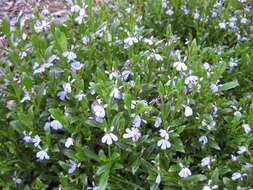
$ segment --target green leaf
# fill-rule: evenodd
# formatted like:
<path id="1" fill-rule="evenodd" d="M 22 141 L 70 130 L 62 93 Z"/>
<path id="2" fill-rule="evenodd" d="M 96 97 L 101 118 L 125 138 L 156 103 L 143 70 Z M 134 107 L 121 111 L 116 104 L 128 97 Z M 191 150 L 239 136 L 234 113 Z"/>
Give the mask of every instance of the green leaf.
<path id="1" fill-rule="evenodd" d="M 58 108 L 54 109 L 49 109 L 49 111 L 51 114 L 53 118 L 57 120 L 63 124 L 68 124 L 68 121 L 62 110 L 61 110 Z"/>
<path id="2" fill-rule="evenodd" d="M 9 41 L 10 39 L 10 34 L 11 36 L 10 27 L 10 23 L 8 17 L 5 17 L 2 22 L 1 29 L 4 33 L 6 36 Z"/>
<path id="3" fill-rule="evenodd" d="M 56 28 L 54 35 L 55 39 L 55 43 L 56 47 L 59 51 L 63 53 L 63 52 L 67 51 L 67 48 L 68 44 L 67 39 L 65 33 L 60 31 L 60 29 Z"/>
<path id="4" fill-rule="evenodd" d="M 102 174 L 99 179 L 99 187 L 101 190 L 105 190 L 106 189 L 109 178 L 109 177 L 111 166 L 110 162 L 109 164 L 106 164 L 104 168 L 104 170 Z"/>
<path id="5" fill-rule="evenodd" d="M 240 85 L 239 84 L 237 81 L 230 81 L 232 82 L 228 82 L 224 84 L 220 87 L 219 86 L 219 91 L 226 91 L 234 88 Z"/>
<path id="6" fill-rule="evenodd" d="M 28 75 L 27 73 L 23 72 L 21 77 L 21 81 L 24 86 L 25 86 L 27 90 L 30 90 L 32 86 L 32 80 Z"/>

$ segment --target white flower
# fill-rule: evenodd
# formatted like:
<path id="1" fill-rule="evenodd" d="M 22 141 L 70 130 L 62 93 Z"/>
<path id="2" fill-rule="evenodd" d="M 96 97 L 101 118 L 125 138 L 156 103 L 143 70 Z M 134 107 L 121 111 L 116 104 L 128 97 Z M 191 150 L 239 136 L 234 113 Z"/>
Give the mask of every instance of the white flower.
<path id="1" fill-rule="evenodd" d="M 40 150 L 40 151 L 36 153 L 36 157 L 40 159 L 41 160 L 48 160 L 49 158 L 48 154 L 47 153 L 47 149 L 43 149 L 45 150 Z"/>
<path id="2" fill-rule="evenodd" d="M 158 147 L 161 147 L 162 150 L 169 149 L 171 147 L 171 143 L 166 139 L 162 139 L 158 141 L 157 144 Z"/>
<path id="3" fill-rule="evenodd" d="M 40 142 L 41 142 L 41 138 L 37 135 L 32 139 L 32 141 L 35 147 L 39 146 Z"/>
<path id="4" fill-rule="evenodd" d="M 192 175 L 191 171 L 187 168 L 185 167 L 183 168 L 182 168 L 178 175 L 183 178 L 185 178 Z"/>
<path id="5" fill-rule="evenodd" d="M 63 56 L 67 58 L 69 60 L 67 61 L 72 61 L 77 58 L 76 54 L 74 52 L 70 51 L 67 51 L 63 53 Z"/>
<path id="6" fill-rule="evenodd" d="M 240 146 L 238 152 L 236 153 L 241 154 L 242 154 L 246 152 L 248 152 L 248 148 L 245 146 Z"/>
<path id="7" fill-rule="evenodd" d="M 71 12 L 79 13 L 78 12 L 80 11 L 81 7 L 78 5 L 75 5 L 71 6 Z"/>
<path id="8" fill-rule="evenodd" d="M 214 84 L 211 84 L 210 88 L 213 93 L 219 92 L 218 91 L 218 86 L 217 85 L 213 83 Z"/>
<path id="9" fill-rule="evenodd" d="M 191 85 L 195 85 L 197 83 L 198 79 L 198 77 L 196 76 L 191 75 L 189 76 L 185 79 L 185 84 L 190 86 Z"/>
<path id="10" fill-rule="evenodd" d="M 135 128 L 133 126 L 130 130 L 128 127 L 125 131 L 127 131 L 123 134 L 123 138 L 125 139 L 132 138 L 133 141 L 137 141 L 141 136 L 141 134 L 138 128 Z"/>
<path id="11" fill-rule="evenodd" d="M 108 145 L 111 145 L 113 142 L 114 140 L 115 142 L 118 141 L 118 137 L 112 133 L 107 133 L 102 137 L 101 141 L 102 139 L 102 143 L 104 143 Z"/>
<path id="12" fill-rule="evenodd" d="M 185 106 L 185 112 L 184 113 L 186 117 L 192 116 L 193 115 L 193 111 L 192 111 L 191 107 L 187 106 Z"/>
<path id="13" fill-rule="evenodd" d="M 220 24 L 219 22 L 219 28 L 221 29 L 225 29 L 226 27 L 226 23 L 225 22 L 221 22 Z"/>
<path id="14" fill-rule="evenodd" d="M 67 93 L 71 93 L 72 89 L 71 91 L 71 84 L 69 83 L 64 83 L 63 86 L 64 91 Z"/>
<path id="15" fill-rule="evenodd" d="M 65 147 L 68 148 L 69 148 L 69 147 L 74 145 L 74 139 L 72 137 L 68 137 L 65 142 Z"/>
<path id="16" fill-rule="evenodd" d="M 104 119 L 105 115 L 105 111 L 103 106 L 96 101 L 92 103 L 91 108 L 93 112 L 96 117 L 97 122 L 98 121 L 102 121 Z"/>
<path id="17" fill-rule="evenodd" d="M 20 102 L 22 103 L 26 101 L 30 101 L 31 99 L 31 98 L 28 92 L 26 90 L 25 93 L 23 97 Z"/>
<path id="18" fill-rule="evenodd" d="M 86 96 L 81 90 L 76 96 L 75 94 L 75 100 L 76 98 L 79 102 L 80 101 Z"/>
<path id="19" fill-rule="evenodd" d="M 85 46 L 88 45 L 89 41 L 90 43 L 90 38 L 86 36 L 82 38 L 82 41 Z"/>
<path id="20" fill-rule="evenodd" d="M 162 121 L 161 117 L 157 116 L 156 119 L 154 126 L 155 128 L 159 128 L 161 126 L 162 122 Z"/>
<path id="21" fill-rule="evenodd" d="M 250 133 L 251 131 L 250 125 L 248 124 L 242 124 L 242 128 L 243 128 L 246 134 Z"/>
<path id="22" fill-rule="evenodd" d="M 138 39 L 135 37 L 129 37 L 124 40 L 125 48 L 127 48 L 131 46 L 135 43 L 138 43 Z"/>
<path id="23" fill-rule="evenodd" d="M 199 139 L 199 143 L 200 141 L 203 145 L 204 144 L 208 143 L 208 138 L 206 136 L 201 136 Z"/>
<path id="24" fill-rule="evenodd" d="M 240 179 L 244 178 L 242 177 L 244 176 L 240 173 L 239 172 L 235 172 L 234 174 L 233 172 L 231 179 L 234 181 Z"/>
<path id="25" fill-rule="evenodd" d="M 72 61 L 70 65 L 71 65 L 72 72 L 73 71 L 77 71 L 81 69 L 84 65 L 77 61 L 73 62 Z"/>
<path id="26" fill-rule="evenodd" d="M 45 21 L 46 20 L 41 20 L 43 21 L 36 21 L 36 24 L 35 22 L 34 28 L 36 33 L 41 33 L 43 31 L 47 32 L 49 27 L 50 23 Z"/>
<path id="27" fill-rule="evenodd" d="M 161 129 L 159 130 L 160 134 L 160 137 L 165 139 L 168 140 L 169 139 L 169 135 L 167 131 L 163 129 Z"/>
<path id="28" fill-rule="evenodd" d="M 155 183 L 159 185 L 161 182 L 161 177 L 159 173 L 156 178 Z"/>
<path id="29" fill-rule="evenodd" d="M 201 167 L 203 167 L 207 166 L 209 168 L 211 164 L 214 160 L 211 156 L 208 156 L 204 158 L 201 160 Z"/>
<path id="30" fill-rule="evenodd" d="M 136 128 L 139 128 L 141 125 L 141 117 L 139 115 L 135 115 L 135 116 L 132 122 L 132 126 Z"/>
<path id="31" fill-rule="evenodd" d="M 173 67 L 176 68 L 177 71 L 183 71 L 187 70 L 187 66 L 182 62 L 178 61 L 173 63 Z"/>
<path id="32" fill-rule="evenodd" d="M 163 61 L 163 57 L 160 55 L 155 53 L 151 53 L 150 58 L 151 58 L 157 61 Z"/>
<path id="33" fill-rule="evenodd" d="M 113 97 L 118 100 L 122 99 L 122 96 L 120 91 L 119 88 L 115 87 L 112 91 L 110 95 L 112 97 Z"/>
<path id="34" fill-rule="evenodd" d="M 54 120 L 50 122 L 50 126 L 55 130 L 58 130 L 63 129 L 63 125 L 57 120 Z"/>

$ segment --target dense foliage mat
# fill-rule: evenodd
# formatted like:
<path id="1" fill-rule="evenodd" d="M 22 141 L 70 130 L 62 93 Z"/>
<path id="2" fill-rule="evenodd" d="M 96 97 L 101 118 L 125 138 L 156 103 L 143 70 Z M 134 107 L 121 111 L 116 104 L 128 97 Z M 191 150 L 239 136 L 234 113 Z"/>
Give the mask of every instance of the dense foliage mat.
<path id="1" fill-rule="evenodd" d="M 6 17 L 1 22 L 1 41 L 5 44 L 1 49 L 4 53 L 0 60 L 0 184 L 3 189 L 23 189 L 27 190 L 56 189 L 72 190 L 87 189 L 136 189 L 204 189 L 248 190 L 253 188 L 253 137 L 252 133 L 253 121 L 253 50 L 253 17 L 252 2 L 244 0 L 207 1 L 203 0 L 169 0 L 135 0 L 73 1 L 68 0 L 68 19 L 62 24 L 56 24 L 46 7 L 42 10 L 34 9 L 34 16 L 28 23 L 21 18 L 14 28 Z"/>

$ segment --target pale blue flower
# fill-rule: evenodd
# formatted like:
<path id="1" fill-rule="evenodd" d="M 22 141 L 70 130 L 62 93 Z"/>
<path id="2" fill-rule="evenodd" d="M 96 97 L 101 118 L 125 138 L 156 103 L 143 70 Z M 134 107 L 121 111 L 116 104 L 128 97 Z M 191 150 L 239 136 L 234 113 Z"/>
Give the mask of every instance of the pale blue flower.
<path id="1" fill-rule="evenodd" d="M 70 166 L 68 172 L 70 174 L 74 173 L 77 167 L 78 169 L 81 165 L 81 163 L 78 163 L 74 162 L 76 161 L 70 160 Z"/>
<path id="2" fill-rule="evenodd" d="M 36 153 L 36 157 L 40 159 L 41 160 L 48 160 L 49 159 L 49 155 L 47 153 L 48 149 L 43 149 L 45 150 L 40 150 L 40 151 Z"/>

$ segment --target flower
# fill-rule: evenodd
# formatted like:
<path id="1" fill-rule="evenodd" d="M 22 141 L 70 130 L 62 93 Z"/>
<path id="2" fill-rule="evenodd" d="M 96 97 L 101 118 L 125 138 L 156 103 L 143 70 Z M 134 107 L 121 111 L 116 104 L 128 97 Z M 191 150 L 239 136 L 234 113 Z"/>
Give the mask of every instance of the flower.
<path id="1" fill-rule="evenodd" d="M 141 117 L 139 115 L 135 115 L 134 119 L 133 117 L 132 125 L 133 127 L 138 128 L 141 126 Z"/>
<path id="2" fill-rule="evenodd" d="M 113 142 L 114 140 L 115 142 L 118 141 L 118 137 L 112 133 L 106 133 L 102 138 L 102 143 L 104 143 L 108 145 L 111 145 Z"/>
<path id="3" fill-rule="evenodd" d="M 70 65 L 71 65 L 72 72 L 73 71 L 77 71 L 81 69 L 84 65 L 77 61 L 73 62 L 72 61 Z"/>
<path id="4" fill-rule="evenodd" d="M 219 22 L 219 28 L 221 29 L 225 29 L 226 27 L 226 23 L 225 22 L 221 22 L 220 24 Z"/>
<path id="5" fill-rule="evenodd" d="M 192 175 L 191 171 L 187 168 L 185 167 L 183 168 L 182 168 L 178 175 L 183 178 L 185 178 Z"/>
<path id="6" fill-rule="evenodd" d="M 75 94 L 75 99 L 78 99 L 76 100 L 81 101 L 86 95 L 82 92 L 84 91 L 80 91 L 76 96 Z"/>
<path id="7" fill-rule="evenodd" d="M 65 142 L 65 147 L 68 148 L 69 148 L 69 147 L 74 145 L 74 139 L 72 137 L 68 137 Z"/>
<path id="8" fill-rule="evenodd" d="M 193 115 L 193 111 L 192 111 L 191 107 L 187 106 L 185 106 L 185 112 L 184 113 L 186 117 L 192 116 Z"/>
<path id="9" fill-rule="evenodd" d="M 40 142 L 41 142 L 41 138 L 37 135 L 33 138 L 32 139 L 32 143 L 33 143 L 35 147 L 39 146 Z"/>
<path id="10" fill-rule="evenodd" d="M 104 108 L 101 104 L 100 105 L 98 101 L 96 101 L 92 103 L 91 108 L 93 112 L 96 117 L 96 121 L 101 122 L 102 122 L 105 116 L 105 112 Z"/>
<path id="11" fill-rule="evenodd" d="M 235 181 L 239 179 L 242 179 L 243 177 L 243 175 L 239 172 L 234 172 L 236 173 L 233 173 L 231 178 L 234 182 Z"/>
<path id="12" fill-rule="evenodd" d="M 82 41 L 85 46 L 89 44 L 90 40 L 90 38 L 86 36 L 82 38 Z"/>
<path id="13" fill-rule="evenodd" d="M 191 86 L 196 84 L 198 80 L 198 77 L 196 76 L 191 75 L 189 76 L 185 79 L 185 84 Z"/>
<path id="14" fill-rule="evenodd" d="M 55 130 L 58 130 L 63 129 L 63 125 L 57 120 L 54 120 L 50 122 L 50 126 Z"/>
<path id="15" fill-rule="evenodd" d="M 125 48 L 129 48 L 131 46 L 135 43 L 138 43 L 138 39 L 135 37 L 130 37 L 132 36 L 129 37 L 124 40 Z"/>
<path id="16" fill-rule="evenodd" d="M 33 131 L 23 131 L 24 136 L 25 135 L 23 139 L 26 143 L 31 143 L 33 140 L 31 136 L 32 132 Z"/>
<path id="17" fill-rule="evenodd" d="M 203 145 L 204 144 L 208 143 L 208 138 L 206 136 L 201 136 L 199 139 L 199 143 L 200 141 Z"/>
<path id="18" fill-rule="evenodd" d="M 112 97 L 113 97 L 118 100 L 122 99 L 122 96 L 120 91 L 119 88 L 115 87 L 112 91 L 110 95 Z"/>
<path id="19" fill-rule="evenodd" d="M 68 172 L 70 174 L 75 173 L 73 172 L 77 169 L 75 168 L 79 168 L 81 165 L 81 163 L 76 163 L 75 161 L 71 160 L 70 161 L 70 166 Z"/>
<path id="20" fill-rule="evenodd" d="M 242 124 L 242 128 L 243 128 L 245 133 L 247 134 L 251 132 L 251 129 L 249 124 Z"/>
<path id="21" fill-rule="evenodd" d="M 67 92 L 63 91 L 61 91 L 57 93 L 57 97 L 61 100 L 65 100 L 66 96 L 67 96 Z"/>
<path id="22" fill-rule="evenodd" d="M 161 182 L 161 177 L 159 173 L 156 178 L 155 183 L 159 185 Z"/>
<path id="23" fill-rule="evenodd" d="M 204 157 L 201 161 L 201 167 L 203 167 L 207 166 L 209 168 L 211 164 L 214 160 L 211 156 L 206 156 L 208 157 Z"/>
<path id="24" fill-rule="evenodd" d="M 26 90 L 24 94 L 24 95 L 20 102 L 22 103 L 26 101 L 30 101 L 31 99 L 31 98 L 28 92 Z"/>
<path id="25" fill-rule="evenodd" d="M 187 70 L 187 66 L 182 62 L 178 61 L 173 63 L 173 67 L 176 68 L 177 71 L 183 71 Z"/>
<path id="26" fill-rule="evenodd" d="M 240 146 L 238 152 L 236 153 L 241 154 L 242 154 L 246 152 L 248 152 L 248 148 L 245 146 Z"/>
<path id="27" fill-rule="evenodd" d="M 155 122 L 154 127 L 157 128 L 161 127 L 162 121 L 161 117 L 159 116 L 157 116 Z"/>
<path id="28" fill-rule="evenodd" d="M 76 54 L 74 52 L 70 51 L 67 51 L 63 53 L 63 56 L 67 58 L 69 60 L 67 61 L 72 61 L 77 58 Z"/>
<path id="29" fill-rule="evenodd" d="M 40 151 L 36 153 L 36 157 L 40 159 L 41 160 L 48 160 L 49 158 L 48 153 L 47 155 L 47 150 L 49 149 L 43 149 L 45 150 L 40 150 Z"/>
<path id="30" fill-rule="evenodd" d="M 211 84 L 210 88 L 213 93 L 219 92 L 218 91 L 218 86 L 217 85 L 213 83 L 214 84 Z"/>
<path id="31" fill-rule="evenodd" d="M 158 141 L 157 144 L 158 147 L 161 147 L 162 150 L 169 149 L 171 147 L 171 143 L 166 139 L 162 139 Z"/>
<path id="32" fill-rule="evenodd" d="M 125 139 L 132 138 L 133 141 L 137 141 L 141 136 L 141 134 L 138 128 L 132 127 L 131 129 L 127 128 L 125 131 L 127 132 L 123 134 L 123 138 Z"/>
<path id="33" fill-rule="evenodd" d="M 167 131 L 163 129 L 161 129 L 159 130 L 160 134 L 160 137 L 165 139 L 169 139 L 169 135 Z"/>

